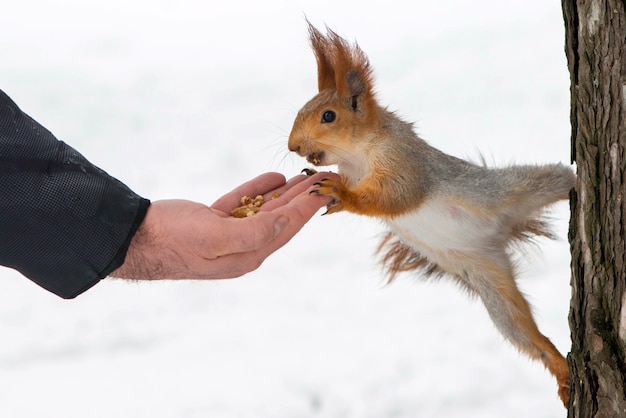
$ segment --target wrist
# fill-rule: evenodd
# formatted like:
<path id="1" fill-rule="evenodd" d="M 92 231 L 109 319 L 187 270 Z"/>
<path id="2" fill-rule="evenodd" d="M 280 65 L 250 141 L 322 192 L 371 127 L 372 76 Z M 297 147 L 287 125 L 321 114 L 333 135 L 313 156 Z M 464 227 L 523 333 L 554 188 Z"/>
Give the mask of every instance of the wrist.
<path id="1" fill-rule="evenodd" d="M 154 224 L 155 210 L 155 205 L 150 205 L 147 210 L 143 219 L 136 229 L 129 242 L 123 259 L 123 263 L 109 275 L 112 277 L 135 280 L 156 279 L 162 270 L 162 264 L 157 257 L 154 257 L 154 251 L 149 249 L 156 249 L 155 241 L 157 242 Z M 153 255 L 149 258 L 149 254 Z"/>

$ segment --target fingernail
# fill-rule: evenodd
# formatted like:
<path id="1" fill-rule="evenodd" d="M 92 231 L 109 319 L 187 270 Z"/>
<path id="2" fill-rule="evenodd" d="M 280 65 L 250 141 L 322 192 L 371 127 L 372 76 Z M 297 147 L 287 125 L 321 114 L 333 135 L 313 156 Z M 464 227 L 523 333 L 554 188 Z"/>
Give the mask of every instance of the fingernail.
<path id="1" fill-rule="evenodd" d="M 279 235 L 285 230 L 289 223 L 289 219 L 288 218 L 284 216 L 280 216 L 275 222 L 274 227 L 274 237 L 278 236 Z"/>

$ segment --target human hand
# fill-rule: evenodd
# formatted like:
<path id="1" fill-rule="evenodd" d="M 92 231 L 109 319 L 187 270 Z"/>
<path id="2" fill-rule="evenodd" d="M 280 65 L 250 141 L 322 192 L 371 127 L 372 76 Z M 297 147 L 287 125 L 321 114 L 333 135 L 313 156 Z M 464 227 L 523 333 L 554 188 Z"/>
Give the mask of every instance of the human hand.
<path id="1" fill-rule="evenodd" d="M 219 199 L 209 207 L 199 203 L 183 200 L 166 200 L 156 201 L 151 204 L 145 218 L 132 240 L 123 265 L 113 272 L 110 276 L 128 279 L 143 280 L 172 279 L 221 279 L 238 277 L 259 267 L 268 256 L 288 242 L 320 208 L 329 203 L 329 198 L 308 193 L 314 184 L 324 178 L 339 177 L 331 173 L 319 173 L 312 176 L 299 175 L 286 182 L 284 175 L 277 173 L 266 173 L 238 187 Z M 240 205 L 241 196 L 253 196 L 264 195 L 266 202 L 254 216 L 243 218 L 234 218 L 229 216 L 230 211 Z M 275 192 L 280 193 L 278 198 L 270 199 Z"/>

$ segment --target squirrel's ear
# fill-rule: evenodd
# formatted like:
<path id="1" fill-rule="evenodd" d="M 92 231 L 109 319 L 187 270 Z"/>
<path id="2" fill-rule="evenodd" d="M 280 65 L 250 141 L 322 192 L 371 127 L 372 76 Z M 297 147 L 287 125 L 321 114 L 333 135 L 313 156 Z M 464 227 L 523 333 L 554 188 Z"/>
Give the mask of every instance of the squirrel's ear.
<path id="1" fill-rule="evenodd" d="M 335 53 L 334 69 L 336 77 L 335 81 L 337 93 L 353 111 L 364 110 L 360 108 L 367 103 L 374 97 L 373 88 L 372 71 L 366 56 L 357 44 L 351 45 L 333 31 L 329 30 L 329 38 L 333 45 Z"/>
<path id="2" fill-rule="evenodd" d="M 372 72 L 367 57 L 356 43 L 352 46 L 344 39 L 327 27 L 328 36 L 325 36 L 320 32 L 307 20 L 310 41 L 318 63 L 318 92 L 328 89 L 335 89 L 338 96 L 349 101 L 353 110 L 357 110 L 358 99 L 368 99 L 373 96 L 372 85 Z"/>
<path id="3" fill-rule="evenodd" d="M 329 88 L 336 89 L 335 78 L 335 72 L 333 64 L 332 50 L 329 46 L 328 40 L 307 20 L 310 41 L 317 61 L 318 69 L 318 92 Z"/>
<path id="4" fill-rule="evenodd" d="M 367 82 L 361 74 L 356 70 L 349 70 L 346 75 L 346 82 L 347 92 L 351 100 L 351 106 L 352 110 L 357 110 L 357 100 L 368 92 L 368 87 Z"/>

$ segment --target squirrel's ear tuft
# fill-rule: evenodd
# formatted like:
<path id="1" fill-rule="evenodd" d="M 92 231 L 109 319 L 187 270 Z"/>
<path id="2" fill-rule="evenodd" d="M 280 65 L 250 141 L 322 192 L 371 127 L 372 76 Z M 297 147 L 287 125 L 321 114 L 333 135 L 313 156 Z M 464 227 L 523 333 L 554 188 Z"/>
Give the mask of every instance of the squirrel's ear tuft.
<path id="1" fill-rule="evenodd" d="M 318 90 L 332 89 L 336 90 L 339 97 L 352 100 L 356 97 L 363 98 L 372 98 L 374 94 L 372 72 L 367 57 L 357 44 L 351 45 L 336 33 L 328 28 L 326 36 L 321 33 L 307 20 L 311 44 L 317 60 L 318 68 Z"/>
<path id="2" fill-rule="evenodd" d="M 333 52 L 326 37 L 321 33 L 307 20 L 310 42 L 315 55 L 318 67 L 318 91 L 321 92 L 321 91 L 329 88 L 334 89 L 336 88 L 335 81 L 335 73 L 333 65 Z"/>

